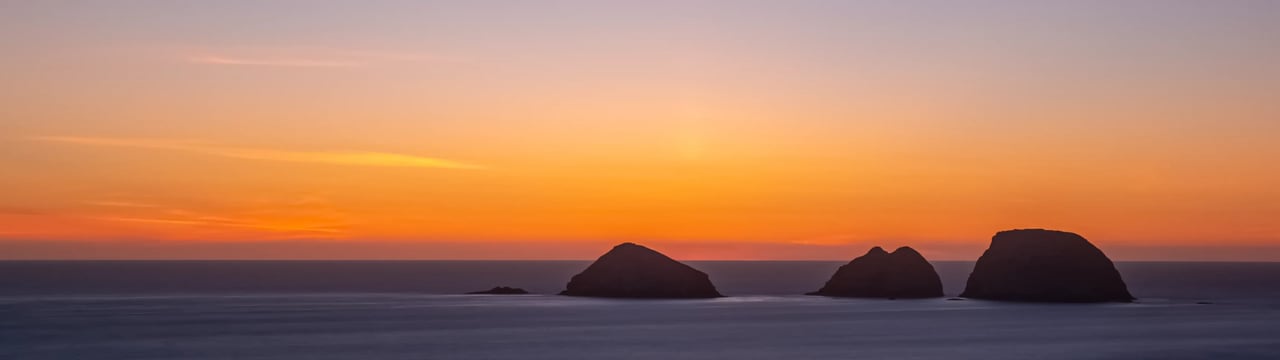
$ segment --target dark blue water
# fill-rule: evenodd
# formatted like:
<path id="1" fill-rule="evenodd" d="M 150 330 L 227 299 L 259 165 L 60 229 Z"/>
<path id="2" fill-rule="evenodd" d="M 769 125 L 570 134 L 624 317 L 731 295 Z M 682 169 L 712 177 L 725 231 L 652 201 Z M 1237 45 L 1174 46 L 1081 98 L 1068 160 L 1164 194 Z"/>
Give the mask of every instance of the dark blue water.
<path id="1" fill-rule="evenodd" d="M 849 300 L 794 295 L 818 288 L 840 262 L 689 262 L 708 273 L 728 298 L 709 300 L 607 300 L 553 296 L 587 261 L 486 261 L 184 262 L 0 262 L 0 359 L 513 359 L 766 359 L 795 358 L 916 359 L 1280 359 L 1280 263 L 1120 263 L 1119 268 L 1140 302 L 1133 304 L 1064 305 L 932 300 Z M 950 295 L 960 292 L 972 262 L 935 262 Z M 519 286 L 545 295 L 519 296 L 477 296 L 453 295 L 497 285 Z"/>

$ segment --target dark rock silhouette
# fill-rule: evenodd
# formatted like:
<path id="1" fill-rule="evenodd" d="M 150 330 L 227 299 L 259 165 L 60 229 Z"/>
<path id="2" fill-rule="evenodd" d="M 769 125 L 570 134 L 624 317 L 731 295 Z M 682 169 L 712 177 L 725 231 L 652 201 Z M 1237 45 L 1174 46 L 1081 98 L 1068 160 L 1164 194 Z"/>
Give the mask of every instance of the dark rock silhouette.
<path id="1" fill-rule="evenodd" d="M 992 238 L 991 245 L 975 264 L 962 297 L 993 300 L 1036 302 L 1130 302 L 1134 300 L 1111 260 L 1101 251 L 1084 238 L 1074 233 L 1039 229 L 1002 231 Z"/>
<path id="2" fill-rule="evenodd" d="M 921 255 L 910 247 L 902 247 L 889 254 L 879 247 L 874 247 L 867 253 L 840 267 L 821 289 L 807 294 L 837 297 L 888 298 L 930 298 L 943 296 L 943 290 L 940 278 L 930 263 Z"/>
<path id="3" fill-rule="evenodd" d="M 503 286 L 498 286 L 488 290 L 471 292 L 465 294 L 497 295 L 516 295 L 529 294 L 529 292 L 523 289 Z"/>
<path id="4" fill-rule="evenodd" d="M 716 289 L 706 274 L 646 247 L 630 243 L 622 243 L 603 255 L 582 272 L 573 277 L 561 295 L 597 297 L 630 298 L 713 298 L 722 296 Z"/>

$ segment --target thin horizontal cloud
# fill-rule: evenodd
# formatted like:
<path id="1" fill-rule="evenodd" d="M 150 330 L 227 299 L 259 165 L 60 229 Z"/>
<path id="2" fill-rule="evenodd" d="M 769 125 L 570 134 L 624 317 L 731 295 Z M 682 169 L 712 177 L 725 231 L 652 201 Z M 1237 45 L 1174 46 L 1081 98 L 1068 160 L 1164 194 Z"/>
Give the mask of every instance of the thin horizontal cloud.
<path id="1" fill-rule="evenodd" d="M 194 208 L 187 208 L 145 204 L 113 201 L 97 202 L 108 204 L 80 217 L 92 220 L 131 224 L 149 228 L 190 228 L 181 230 L 184 236 L 195 234 L 208 234 L 207 231 L 215 231 L 224 234 L 226 230 L 249 230 L 253 235 L 273 238 L 303 236 L 310 237 L 318 235 L 330 237 L 343 235 L 348 224 L 346 213 L 331 205 L 323 196 L 307 196 L 304 202 L 298 204 L 297 199 L 272 199 L 261 202 L 246 203 L 238 201 L 227 202 L 223 201 L 203 202 L 197 201 Z"/>
<path id="2" fill-rule="evenodd" d="M 364 66 L 364 63 L 326 60 L 302 59 L 249 58 L 228 57 L 219 56 L 195 56 L 187 58 L 188 62 L 196 64 L 217 65 L 254 66 L 293 67 L 353 67 Z"/>
<path id="3" fill-rule="evenodd" d="M 289 226 L 264 224 L 232 219 L 211 217 L 193 218 L 159 218 L 137 217 L 96 217 L 96 219 L 110 221 L 173 225 L 208 227 L 222 227 L 239 228 L 280 232 L 296 232 L 332 234 L 341 233 L 341 230 L 323 227 Z"/>
<path id="4" fill-rule="evenodd" d="M 0 206 L 0 215 L 24 215 L 24 216 L 41 215 L 45 212 L 35 209 L 31 208 L 19 207 L 14 207 Z"/>
<path id="5" fill-rule="evenodd" d="M 103 207 L 132 208 L 155 208 L 159 207 L 158 205 L 123 201 L 104 200 L 102 201 L 88 201 L 84 204 Z"/>
<path id="6" fill-rule="evenodd" d="M 839 234 L 833 235 L 800 239 L 789 241 L 790 244 L 817 246 L 835 246 L 852 244 L 858 242 L 859 237 L 851 234 Z"/>
<path id="7" fill-rule="evenodd" d="M 139 139 L 65 136 L 43 136 L 32 138 L 38 141 L 88 146 L 122 147 L 179 151 L 222 157 L 252 160 L 309 163 L 354 166 L 403 167 L 476 170 L 485 168 L 478 165 L 444 159 L 392 153 L 357 151 L 301 151 L 227 146 L 197 141 L 158 139 Z"/>
<path id="8" fill-rule="evenodd" d="M 281 67 L 316 68 L 340 68 L 363 67 L 380 64 L 416 62 L 454 63 L 464 61 L 462 58 L 429 54 L 323 48 L 313 47 L 283 47 L 281 48 L 227 48 L 221 49 L 187 50 L 183 56 L 188 63 L 200 65 Z"/>

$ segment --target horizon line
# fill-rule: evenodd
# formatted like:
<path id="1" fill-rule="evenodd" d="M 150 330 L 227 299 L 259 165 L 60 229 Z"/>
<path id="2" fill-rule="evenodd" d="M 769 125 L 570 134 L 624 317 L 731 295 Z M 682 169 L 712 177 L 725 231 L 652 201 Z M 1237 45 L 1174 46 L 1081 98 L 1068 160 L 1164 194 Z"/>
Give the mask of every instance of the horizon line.
<path id="1" fill-rule="evenodd" d="M 419 262 L 423 261 L 454 262 L 511 262 L 516 261 L 535 262 L 596 261 L 597 259 L 452 259 L 428 258 L 417 259 L 341 258 L 313 259 L 297 258 L 293 259 L 285 258 L 250 259 L 220 258 L 177 258 L 169 259 L 147 258 L 52 258 L 40 259 L 0 258 L 0 262 L 179 262 L 184 261 L 195 262 L 199 261 L 208 262 Z M 839 262 L 846 263 L 850 260 L 829 259 L 675 259 L 682 262 Z M 1280 263 L 1280 260 L 1265 261 L 1260 260 L 1118 260 L 1112 259 L 1117 263 Z M 978 259 L 968 260 L 945 259 L 941 260 L 926 260 L 930 262 L 976 262 Z"/>

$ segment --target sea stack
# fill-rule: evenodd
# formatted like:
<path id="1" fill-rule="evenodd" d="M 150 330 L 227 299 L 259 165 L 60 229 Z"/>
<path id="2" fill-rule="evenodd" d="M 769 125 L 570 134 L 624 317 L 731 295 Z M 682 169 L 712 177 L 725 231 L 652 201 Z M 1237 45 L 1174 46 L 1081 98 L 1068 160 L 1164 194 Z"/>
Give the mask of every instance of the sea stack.
<path id="1" fill-rule="evenodd" d="M 1084 238 L 1074 233 L 1039 229 L 1001 231 L 992 238 L 990 246 L 977 262 L 969 278 L 962 297 L 991 300 L 1037 302 L 1130 302 L 1134 299 L 1111 260 L 1100 250 Z"/>
<path id="2" fill-rule="evenodd" d="M 931 298 L 943 296 L 943 288 L 940 278 L 933 267 L 921 254 L 909 247 L 902 247 L 889 254 L 880 247 L 874 247 L 864 255 L 840 267 L 821 289 L 807 294 L 836 297 L 885 298 Z"/>
<path id="3" fill-rule="evenodd" d="M 722 296 L 716 289 L 705 273 L 674 260 L 654 250 L 632 243 L 622 243 L 603 255 L 582 272 L 572 277 L 566 288 L 560 295 L 595 297 L 626 298 L 713 298 Z"/>

